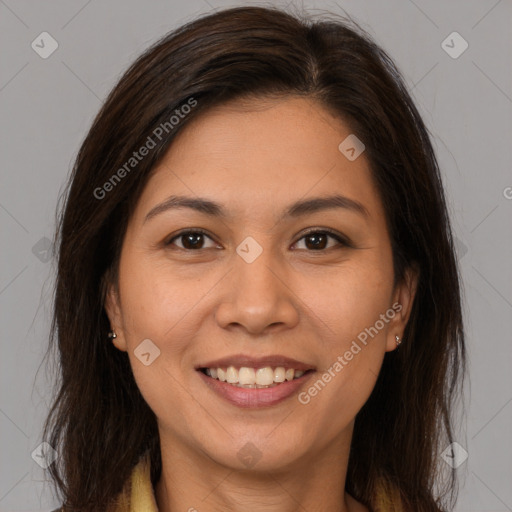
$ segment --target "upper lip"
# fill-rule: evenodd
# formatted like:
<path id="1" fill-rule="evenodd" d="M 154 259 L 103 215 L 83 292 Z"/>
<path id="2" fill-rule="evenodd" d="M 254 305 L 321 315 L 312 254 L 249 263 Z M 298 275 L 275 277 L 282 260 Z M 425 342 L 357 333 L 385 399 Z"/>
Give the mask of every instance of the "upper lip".
<path id="1" fill-rule="evenodd" d="M 306 371 L 314 368 L 314 366 L 304 363 L 292 358 L 281 355 L 273 355 L 256 357 L 243 354 L 236 354 L 200 364 L 195 367 L 196 370 L 203 368 L 212 368 L 232 366 L 239 368 L 242 367 L 256 368 L 273 367 L 283 367 L 286 369 L 293 369 Z"/>

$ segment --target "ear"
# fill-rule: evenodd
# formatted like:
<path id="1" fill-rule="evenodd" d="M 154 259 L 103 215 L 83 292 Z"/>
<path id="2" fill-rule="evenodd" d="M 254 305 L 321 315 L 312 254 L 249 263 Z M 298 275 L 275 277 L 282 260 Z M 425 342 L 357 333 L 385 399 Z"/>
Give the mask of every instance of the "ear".
<path id="1" fill-rule="evenodd" d="M 389 323 L 386 344 L 386 351 L 394 351 L 397 347 L 395 335 L 398 335 L 401 340 L 406 326 L 410 316 L 417 288 L 419 276 L 419 270 L 416 264 L 405 271 L 404 279 L 396 287 L 394 291 L 391 309 L 396 313 Z"/>
<path id="2" fill-rule="evenodd" d="M 118 289 L 113 282 L 106 285 L 105 302 L 105 310 L 110 321 L 111 329 L 115 331 L 116 337 L 112 339 L 112 343 L 121 351 L 127 351 L 127 345 L 123 325 L 124 325 Z"/>

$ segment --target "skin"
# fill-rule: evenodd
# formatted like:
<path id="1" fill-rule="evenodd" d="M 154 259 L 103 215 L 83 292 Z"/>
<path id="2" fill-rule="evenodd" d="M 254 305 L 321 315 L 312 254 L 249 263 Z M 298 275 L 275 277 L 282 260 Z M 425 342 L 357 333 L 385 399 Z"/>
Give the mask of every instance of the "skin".
<path id="1" fill-rule="evenodd" d="M 372 392 L 386 351 L 396 350 L 395 334 L 402 337 L 416 289 L 417 276 L 408 271 L 405 281 L 394 288 L 391 245 L 381 201 L 373 183 L 365 154 L 350 162 L 337 147 L 351 132 L 349 126 L 323 109 L 313 99 L 290 98 L 235 101 L 201 114 L 180 133 L 145 187 L 128 226 L 121 253 L 118 282 L 111 285 L 105 303 L 119 350 L 128 352 L 136 382 L 159 423 L 163 469 L 154 493 L 160 511 L 238 511 L 269 512 L 322 511 L 359 512 L 369 510 L 343 490 L 355 417 Z M 219 397 L 204 384 L 194 367 L 198 364 L 239 353 L 261 356 L 280 354 L 308 363 L 318 370 L 311 384 L 348 349 L 359 333 L 376 322 L 396 302 L 403 307 L 325 387 L 304 406 L 295 395 L 272 407 L 243 410 Z M 364 204 L 369 216 L 337 207 L 276 222 L 278 217 L 294 201 L 338 193 Z M 147 212 L 173 194 L 207 198 L 221 204 L 230 215 L 222 220 L 188 208 L 167 210 L 144 222 Z M 350 248 L 327 236 L 316 250 L 304 232 L 307 228 L 330 228 L 352 240 Z M 236 247 L 249 235 L 264 249 L 261 255 L 249 265 L 236 253 Z M 162 353 L 147 367 L 133 353 L 142 340 L 150 338 Z M 184 249 L 188 241 L 174 234 L 185 228 L 202 228 L 210 234 L 199 238 L 199 249 Z M 250 441 L 262 455 L 259 461 L 248 469 L 236 455 Z"/>

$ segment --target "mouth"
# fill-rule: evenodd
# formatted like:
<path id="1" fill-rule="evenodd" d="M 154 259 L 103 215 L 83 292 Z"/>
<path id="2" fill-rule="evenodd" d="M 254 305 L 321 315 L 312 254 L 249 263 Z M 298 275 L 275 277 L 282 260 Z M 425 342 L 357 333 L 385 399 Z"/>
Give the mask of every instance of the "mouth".
<path id="1" fill-rule="evenodd" d="M 243 356 L 234 356 L 201 365 L 195 368 L 206 385 L 217 394 L 231 403 L 240 407 L 263 407 L 277 404 L 290 396 L 299 389 L 315 370 L 312 366 L 293 359 L 277 356 L 268 358 L 251 358 Z"/>
<path id="2" fill-rule="evenodd" d="M 273 368 L 269 366 L 260 368 L 246 367 L 238 367 L 232 366 L 224 367 L 200 368 L 199 371 L 211 378 L 238 387 L 249 389 L 258 389 L 275 387 L 282 383 L 298 379 L 307 373 L 314 370 L 299 370 L 292 368 L 286 368 L 281 366 Z"/>

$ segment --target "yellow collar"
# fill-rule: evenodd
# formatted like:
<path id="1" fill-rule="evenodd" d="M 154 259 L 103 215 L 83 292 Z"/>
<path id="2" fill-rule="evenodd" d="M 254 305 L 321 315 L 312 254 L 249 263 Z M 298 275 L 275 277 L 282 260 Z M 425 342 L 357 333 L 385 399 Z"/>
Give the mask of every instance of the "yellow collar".
<path id="1" fill-rule="evenodd" d="M 158 512 L 158 511 L 150 476 L 150 463 L 149 454 L 147 451 L 144 455 L 133 469 L 131 474 L 122 491 L 115 500 L 115 505 L 111 512 Z"/>

